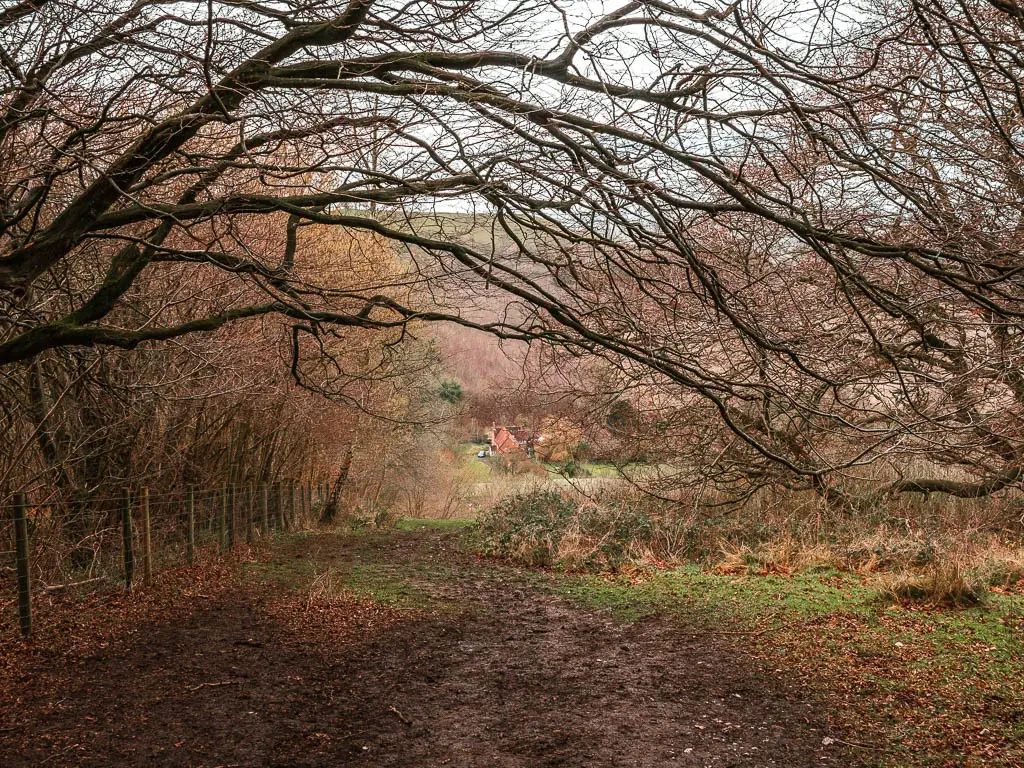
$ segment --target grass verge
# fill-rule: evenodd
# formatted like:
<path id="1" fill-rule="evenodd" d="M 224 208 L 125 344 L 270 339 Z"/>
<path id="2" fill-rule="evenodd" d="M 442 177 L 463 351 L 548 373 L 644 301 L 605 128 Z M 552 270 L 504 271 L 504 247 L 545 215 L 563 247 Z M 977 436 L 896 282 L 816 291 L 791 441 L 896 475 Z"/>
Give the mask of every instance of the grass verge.
<path id="1" fill-rule="evenodd" d="M 863 576 L 832 570 L 811 571 L 790 575 L 736 575 L 701 572 L 696 566 L 665 572 L 638 572 L 627 576 L 557 575 L 549 582 L 552 588 L 581 607 L 609 611 L 620 621 L 633 622 L 652 616 L 683 617 L 709 632 L 733 634 L 770 669 L 793 675 L 829 703 L 831 726 L 845 741 L 856 746 L 863 765 L 908 768 L 920 766 L 1024 766 L 1024 596 L 992 594 L 986 606 L 955 611 L 918 608 L 880 600 L 876 589 Z"/>

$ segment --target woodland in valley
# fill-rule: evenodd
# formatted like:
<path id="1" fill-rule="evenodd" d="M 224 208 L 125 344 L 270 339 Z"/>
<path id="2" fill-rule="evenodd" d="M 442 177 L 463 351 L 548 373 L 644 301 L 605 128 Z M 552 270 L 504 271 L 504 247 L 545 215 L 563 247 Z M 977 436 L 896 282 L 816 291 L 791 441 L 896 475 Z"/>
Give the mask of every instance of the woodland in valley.
<path id="1" fill-rule="evenodd" d="M 1024 7 L 1015 0 L 633 0 L 0 0 L 0 765 L 337 766 L 1024 766 Z"/>

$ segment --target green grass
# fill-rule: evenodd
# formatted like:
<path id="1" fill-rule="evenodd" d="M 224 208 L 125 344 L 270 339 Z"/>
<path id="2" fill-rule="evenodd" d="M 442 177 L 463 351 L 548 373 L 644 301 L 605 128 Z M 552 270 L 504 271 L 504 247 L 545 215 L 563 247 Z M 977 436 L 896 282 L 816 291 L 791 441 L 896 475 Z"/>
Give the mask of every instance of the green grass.
<path id="1" fill-rule="evenodd" d="M 677 570 L 653 573 L 644 578 L 592 575 L 559 575 L 543 583 L 572 602 L 589 610 L 605 610 L 626 624 L 651 615 L 698 617 L 749 629 L 770 626 L 770 620 L 780 624 L 841 617 L 856 623 L 866 634 L 881 633 L 895 642 L 911 640 L 929 645 L 933 660 L 945 661 L 969 671 L 976 668 L 978 659 L 997 676 L 1024 678 L 1024 648 L 1020 631 L 1024 621 L 1024 596 L 992 594 L 986 606 L 961 610 L 917 610 L 884 603 L 857 575 L 836 571 L 806 572 L 788 576 L 738 576 L 703 573 L 694 565 Z M 983 655 L 962 652 L 966 649 L 981 651 Z"/>
<path id="2" fill-rule="evenodd" d="M 595 463 L 586 463 L 582 466 L 592 477 L 620 477 L 619 468 L 612 464 L 593 462 Z"/>
<path id="3" fill-rule="evenodd" d="M 279 557 L 265 562 L 247 562 L 242 564 L 242 578 L 247 581 L 256 581 L 257 583 L 278 585 L 291 589 L 304 589 L 309 587 L 316 575 L 316 561 L 308 558 Z"/>
<path id="4" fill-rule="evenodd" d="M 429 597 L 400 573 L 395 573 L 375 563 L 349 565 L 332 573 L 338 580 L 335 584 L 356 595 L 369 598 L 376 602 L 398 608 L 413 609 L 428 607 L 431 602 Z M 275 584 L 297 591 L 310 589 L 315 579 L 324 572 L 315 559 L 290 559 L 244 564 L 243 578 L 262 584 Z"/>
<path id="5" fill-rule="evenodd" d="M 866 615 L 872 611 L 873 592 L 860 584 L 859 578 L 835 571 L 809 572 L 790 577 L 776 576 L 735 576 L 704 573 L 694 565 L 670 571 L 648 573 L 638 579 L 635 575 L 615 577 L 591 574 L 564 576 L 555 582 L 556 591 L 583 607 L 608 611 L 621 621 L 629 622 L 652 614 L 699 615 L 735 623 L 756 623 L 768 616 L 775 615 L 798 619 L 820 616 L 842 611 Z"/>
<path id="6" fill-rule="evenodd" d="M 462 443 L 457 446 L 455 453 L 455 458 L 460 473 L 464 475 L 469 481 L 476 483 L 487 482 L 492 479 L 492 467 L 488 462 L 477 457 L 477 453 L 485 447 L 479 444 L 471 443 Z"/>
<path id="7" fill-rule="evenodd" d="M 620 467 L 614 464 L 605 462 L 586 462 L 576 465 L 587 472 L 587 476 L 603 478 L 620 478 L 623 471 L 628 475 L 635 475 L 647 469 L 656 468 L 656 466 L 639 463 L 629 463 L 622 466 L 620 471 Z M 563 463 L 551 462 L 540 462 L 544 469 L 550 473 L 560 475 L 564 467 Z"/>
<path id="8" fill-rule="evenodd" d="M 296 546 L 303 537 L 317 534 L 303 533 L 282 537 L 269 560 L 242 563 L 241 578 L 248 582 L 278 585 L 292 590 L 301 591 L 311 589 L 318 577 L 329 570 L 335 585 L 355 594 L 397 608 L 417 609 L 429 606 L 432 600 L 416 583 L 424 564 L 385 564 L 372 558 L 364 560 L 362 554 L 339 561 L 319 557 L 319 547 L 303 553 Z M 400 520 L 396 529 L 404 533 L 427 530 L 444 531 L 458 531 L 474 521 L 463 519 L 439 520 L 406 519 Z M 372 542 L 374 538 L 383 539 L 396 533 L 376 529 L 370 524 L 340 526 L 338 533 L 343 536 L 365 537 Z"/>
<path id="9" fill-rule="evenodd" d="M 477 521 L 473 518 L 400 518 L 395 527 L 396 530 L 406 532 L 428 530 L 451 531 L 460 531 L 472 527 Z"/>
<path id="10" fill-rule="evenodd" d="M 475 457 L 466 460 L 462 467 L 462 470 L 470 481 L 475 482 L 487 482 L 491 480 L 493 476 L 492 468 L 487 462 Z"/>
<path id="11" fill-rule="evenodd" d="M 576 465 L 582 472 L 580 477 L 608 477 L 615 478 L 621 476 L 618 469 L 614 464 L 587 462 L 585 463 L 580 463 Z M 559 476 L 564 472 L 564 464 L 553 462 L 540 462 L 540 464 L 548 473 Z"/>
<path id="12" fill-rule="evenodd" d="M 376 602 L 398 608 L 411 609 L 419 609 L 431 606 L 432 600 L 423 590 L 410 581 L 405 574 L 377 563 L 360 563 L 341 573 L 344 587 L 354 593 L 371 599 Z"/>

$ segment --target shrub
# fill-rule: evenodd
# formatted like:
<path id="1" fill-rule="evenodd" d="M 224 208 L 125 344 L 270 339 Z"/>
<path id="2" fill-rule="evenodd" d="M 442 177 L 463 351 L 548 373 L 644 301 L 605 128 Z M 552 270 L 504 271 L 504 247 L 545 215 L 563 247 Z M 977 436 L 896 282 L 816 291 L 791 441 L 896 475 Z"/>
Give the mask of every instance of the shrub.
<path id="1" fill-rule="evenodd" d="M 783 536 L 776 540 L 765 542 L 753 547 L 743 544 L 725 544 L 721 546 L 722 558 L 715 566 L 716 572 L 728 574 L 748 574 L 763 575 L 771 573 L 782 573 L 787 574 L 802 570 L 829 569 L 841 567 L 842 562 L 825 544 L 807 545 L 787 536 Z"/>
<path id="2" fill-rule="evenodd" d="M 617 570 L 627 563 L 662 568 L 693 561 L 723 573 L 749 575 L 837 569 L 854 571 L 866 577 L 878 573 L 899 574 L 877 584 L 892 600 L 925 604 L 963 606 L 979 603 L 987 587 L 1010 592 L 1024 590 L 1024 562 L 1019 539 L 975 531 L 968 539 L 951 528 L 938 527 L 888 515 L 885 522 L 866 520 L 863 516 L 814 505 L 782 504 L 701 509 L 691 499 L 657 500 L 622 487 L 586 484 L 592 497 L 552 483 L 540 489 L 500 499 L 484 513 L 478 532 L 482 552 L 532 563 L 591 570 Z"/>
<path id="3" fill-rule="evenodd" d="M 400 516 L 397 512 L 389 507 L 381 506 L 373 510 L 372 518 L 374 527 L 378 529 L 390 530 L 396 527 Z"/>
<path id="4" fill-rule="evenodd" d="M 988 553 L 987 557 L 974 569 L 973 573 L 981 582 L 990 587 L 1008 589 L 1024 585 L 1024 553 L 1007 550 L 996 549 Z"/>
<path id="5" fill-rule="evenodd" d="M 966 575 L 958 561 L 952 559 L 940 562 L 934 562 L 921 572 L 904 572 L 900 574 L 886 574 L 877 580 L 878 589 L 883 599 L 938 608 L 965 608 L 978 605 L 984 601 L 986 593 L 983 583 Z"/>
<path id="6" fill-rule="evenodd" d="M 624 504 L 599 505 L 591 503 L 579 504 L 563 497 L 558 491 L 549 488 L 520 493 L 503 499 L 479 519 L 477 531 L 479 550 L 484 554 L 515 559 L 531 564 L 548 566 L 558 564 L 574 568 L 601 569 L 617 569 L 626 561 L 640 554 L 640 549 L 650 546 L 655 530 L 653 520 L 641 511 Z"/>
<path id="7" fill-rule="evenodd" d="M 582 464 L 574 459 L 570 459 L 562 464 L 558 467 L 558 473 L 568 478 L 576 478 L 589 477 L 592 473 Z"/>
<path id="8" fill-rule="evenodd" d="M 537 565 L 549 565 L 553 563 L 556 550 L 569 518 L 576 513 L 576 506 L 565 499 L 556 490 L 543 489 L 514 494 L 502 500 L 480 518 L 478 528 L 482 552 L 488 555 L 513 558 Z"/>

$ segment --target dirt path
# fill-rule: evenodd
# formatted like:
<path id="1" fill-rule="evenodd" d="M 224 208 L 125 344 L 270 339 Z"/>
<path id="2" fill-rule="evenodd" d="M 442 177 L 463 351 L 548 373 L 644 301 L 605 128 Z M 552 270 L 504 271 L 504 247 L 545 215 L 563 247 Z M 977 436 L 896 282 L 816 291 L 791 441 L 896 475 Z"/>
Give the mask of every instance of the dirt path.
<path id="1" fill-rule="evenodd" d="M 0 707 L 13 724 L 0 722 L 0 766 L 48 765 L 265 766 L 504 766 L 809 766 L 846 764 L 833 747 L 823 748 L 823 712 L 737 649 L 738 637 L 705 634 L 659 618 L 622 626 L 604 615 L 569 606 L 560 597 L 537 588 L 518 569 L 478 562 L 457 552 L 453 535 L 430 531 L 387 536 L 312 536 L 278 555 L 280 562 L 311 559 L 351 576 L 368 564 L 430 598 L 432 608 L 412 612 L 385 628 L 365 630 L 333 641 L 275 622 L 267 608 L 274 591 L 241 589 L 213 600 L 172 625 L 147 626 L 130 641 L 101 648 L 71 669 L 52 659 L 21 682 L 17 701 Z"/>

